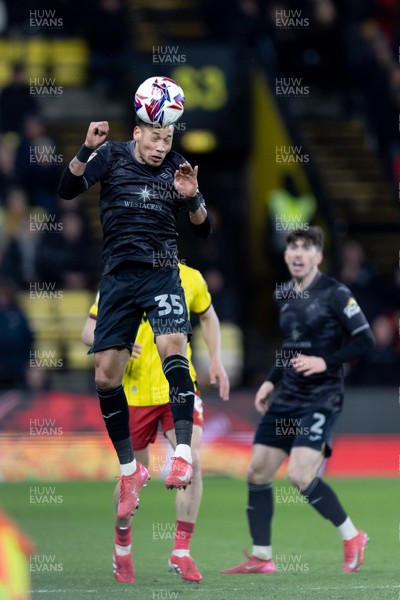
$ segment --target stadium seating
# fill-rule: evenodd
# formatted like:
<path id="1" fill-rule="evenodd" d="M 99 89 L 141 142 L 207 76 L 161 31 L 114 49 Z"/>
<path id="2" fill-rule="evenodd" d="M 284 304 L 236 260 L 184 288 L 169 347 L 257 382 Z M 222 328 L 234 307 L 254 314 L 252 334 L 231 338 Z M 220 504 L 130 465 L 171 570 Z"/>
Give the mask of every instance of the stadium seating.
<path id="1" fill-rule="evenodd" d="M 0 55 L 2 59 L 0 63 L 0 87 L 7 85 L 10 80 L 13 68 L 16 63 L 21 63 L 26 66 L 27 79 L 26 83 L 31 86 L 31 80 L 46 77 L 55 79 L 55 86 L 76 86 L 85 82 L 87 67 L 89 59 L 89 53 L 86 41 L 80 38 L 56 39 L 48 39 L 36 36 L 23 39 L 0 39 Z"/>
<path id="2" fill-rule="evenodd" d="M 382 274 L 390 277 L 393 270 L 394 258 L 398 252 L 398 229 L 400 222 L 398 207 L 394 201 L 392 187 L 387 177 L 382 160 L 371 147 L 365 143 L 367 131 L 364 123 L 350 119 L 309 119 L 302 122 L 302 132 L 316 165 L 324 175 L 324 186 L 333 219 L 346 224 L 347 231 L 358 239 L 373 260 L 375 268 Z"/>
<path id="3" fill-rule="evenodd" d="M 20 292 L 18 299 L 29 321 L 35 336 L 35 350 L 39 352 L 51 352 L 52 359 L 62 359 L 65 369 L 86 369 L 93 365 L 92 357 L 87 356 L 87 350 L 81 340 L 81 331 L 93 298 L 93 293 L 85 290 L 74 291 L 68 290 L 57 290 L 58 297 L 52 297 L 51 293 L 43 292 L 42 297 L 32 297 L 31 292 Z"/>

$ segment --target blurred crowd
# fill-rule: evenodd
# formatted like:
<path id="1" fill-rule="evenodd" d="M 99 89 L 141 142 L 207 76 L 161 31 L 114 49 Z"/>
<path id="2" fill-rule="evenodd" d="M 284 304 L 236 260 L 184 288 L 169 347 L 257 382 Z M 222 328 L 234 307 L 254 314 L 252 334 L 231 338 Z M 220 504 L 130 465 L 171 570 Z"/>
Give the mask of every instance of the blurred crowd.
<path id="1" fill-rule="evenodd" d="M 44 281 L 51 282 L 58 287 L 81 289 L 94 285 L 92 253 L 93 248 L 90 228 L 84 207 L 79 201 L 65 202 L 58 197 L 57 189 L 63 166 L 63 158 L 57 143 L 48 132 L 34 97 L 29 91 L 29 86 L 24 83 L 22 65 L 15 65 L 11 83 L 2 89 L 0 99 L 0 275 L 13 281 L 19 289 L 30 289 L 31 283 Z"/>
<path id="2" fill-rule="evenodd" d="M 400 337 L 399 333 L 400 321 L 400 270 L 396 267 L 391 278 L 382 278 L 369 259 L 366 251 L 360 243 L 353 239 L 348 239 L 342 246 L 340 270 L 337 274 L 337 278 L 348 286 L 355 296 L 371 325 L 376 345 L 362 365 L 353 365 L 349 373 L 349 381 L 356 384 L 398 385 L 398 376 L 400 365 Z"/>
<path id="3" fill-rule="evenodd" d="M 327 100 L 333 95 L 337 95 L 345 115 L 364 118 L 367 125 L 367 142 L 383 158 L 397 190 L 400 182 L 400 147 L 398 122 L 400 110 L 400 3 L 395 0 L 238 0 L 238 6 L 243 34 L 250 45 L 257 44 L 268 60 L 281 73 L 294 77 L 303 77 L 311 85 L 316 84 Z"/>
<path id="4" fill-rule="evenodd" d="M 11 128 L 8 120 L 6 130 L 0 134 L 0 389 L 33 388 L 42 386 L 46 379 L 40 369 L 29 369 L 29 356 L 35 345 L 34 334 L 29 321 L 19 303 L 18 294 L 23 293 L 29 295 L 32 290 L 49 289 L 55 293 L 59 290 L 84 290 L 97 285 L 99 266 L 99 257 L 94 251 L 92 236 L 87 216 L 79 199 L 67 202 L 58 197 L 57 190 L 61 169 L 60 161 L 53 161 L 59 154 L 56 142 L 50 137 L 39 112 L 31 112 L 31 104 L 25 114 L 21 111 L 19 120 Z"/>

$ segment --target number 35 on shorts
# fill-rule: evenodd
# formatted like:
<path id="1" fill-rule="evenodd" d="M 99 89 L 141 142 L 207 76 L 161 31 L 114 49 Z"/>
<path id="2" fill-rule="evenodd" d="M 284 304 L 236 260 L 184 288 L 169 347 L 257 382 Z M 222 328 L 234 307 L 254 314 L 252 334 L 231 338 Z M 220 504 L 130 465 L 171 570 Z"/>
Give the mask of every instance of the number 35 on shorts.
<path id="1" fill-rule="evenodd" d="M 154 298 L 158 305 L 158 316 L 162 317 L 166 316 L 172 313 L 176 315 L 182 315 L 184 312 L 180 296 L 176 294 L 160 294 Z"/>

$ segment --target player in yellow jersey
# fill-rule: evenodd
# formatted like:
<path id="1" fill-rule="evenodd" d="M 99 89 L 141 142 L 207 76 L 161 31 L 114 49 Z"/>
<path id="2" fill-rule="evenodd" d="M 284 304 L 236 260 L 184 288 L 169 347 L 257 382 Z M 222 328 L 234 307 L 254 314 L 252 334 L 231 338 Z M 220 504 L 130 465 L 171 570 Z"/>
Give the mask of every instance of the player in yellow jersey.
<path id="1" fill-rule="evenodd" d="M 130 429 L 133 447 L 137 461 L 148 468 L 149 460 L 149 445 L 155 441 L 159 422 L 164 433 L 174 449 L 176 444 L 173 418 L 169 402 L 169 385 L 163 373 L 161 362 L 154 341 L 154 335 L 150 325 L 144 316 L 138 331 L 131 358 L 127 365 L 123 380 L 123 386 L 128 401 L 130 416 Z M 192 444 L 193 476 L 191 485 L 185 490 L 181 489 L 176 492 L 176 527 L 173 551 L 169 559 L 169 569 L 178 573 L 185 581 L 200 581 L 202 576 L 190 554 L 190 543 L 199 511 L 202 493 L 202 480 L 200 464 L 200 451 L 203 423 L 203 408 L 199 392 L 196 390 Z M 210 383 L 219 383 L 219 394 L 222 400 L 229 400 L 229 380 L 221 360 L 219 320 L 212 305 L 212 300 L 205 281 L 200 272 L 180 263 L 179 270 L 188 310 L 198 315 L 210 356 Z M 131 518 L 116 520 L 114 556 L 114 575 L 116 580 L 122 582 L 135 582 L 135 573 L 132 560 L 131 541 Z M 92 344 L 96 318 L 98 297 L 96 298 L 82 332 L 82 340 L 87 346 Z M 196 373 L 191 360 L 191 350 L 188 344 L 188 357 L 191 377 L 196 386 Z M 119 493 L 117 485 L 115 498 L 118 502 Z"/>
<path id="2" fill-rule="evenodd" d="M 17 525 L 6 516 L 5 513 L 0 511 L 0 600 L 28 600 L 31 598 L 30 589 L 30 564 L 29 555 L 34 553 L 34 546 L 30 539 L 21 533 Z"/>

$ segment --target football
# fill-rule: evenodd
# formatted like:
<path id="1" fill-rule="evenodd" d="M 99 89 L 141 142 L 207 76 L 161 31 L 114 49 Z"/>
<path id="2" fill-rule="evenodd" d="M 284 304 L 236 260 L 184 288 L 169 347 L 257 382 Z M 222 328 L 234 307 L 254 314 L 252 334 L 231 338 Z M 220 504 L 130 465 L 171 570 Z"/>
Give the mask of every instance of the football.
<path id="1" fill-rule="evenodd" d="M 136 113 L 141 120 L 147 123 L 157 125 L 163 127 L 170 125 L 177 121 L 182 115 L 184 111 L 184 104 L 185 100 L 183 91 L 179 85 L 173 80 L 167 77 L 162 76 L 160 77 L 152 77 L 144 81 L 138 88 L 135 94 L 134 106 Z"/>

